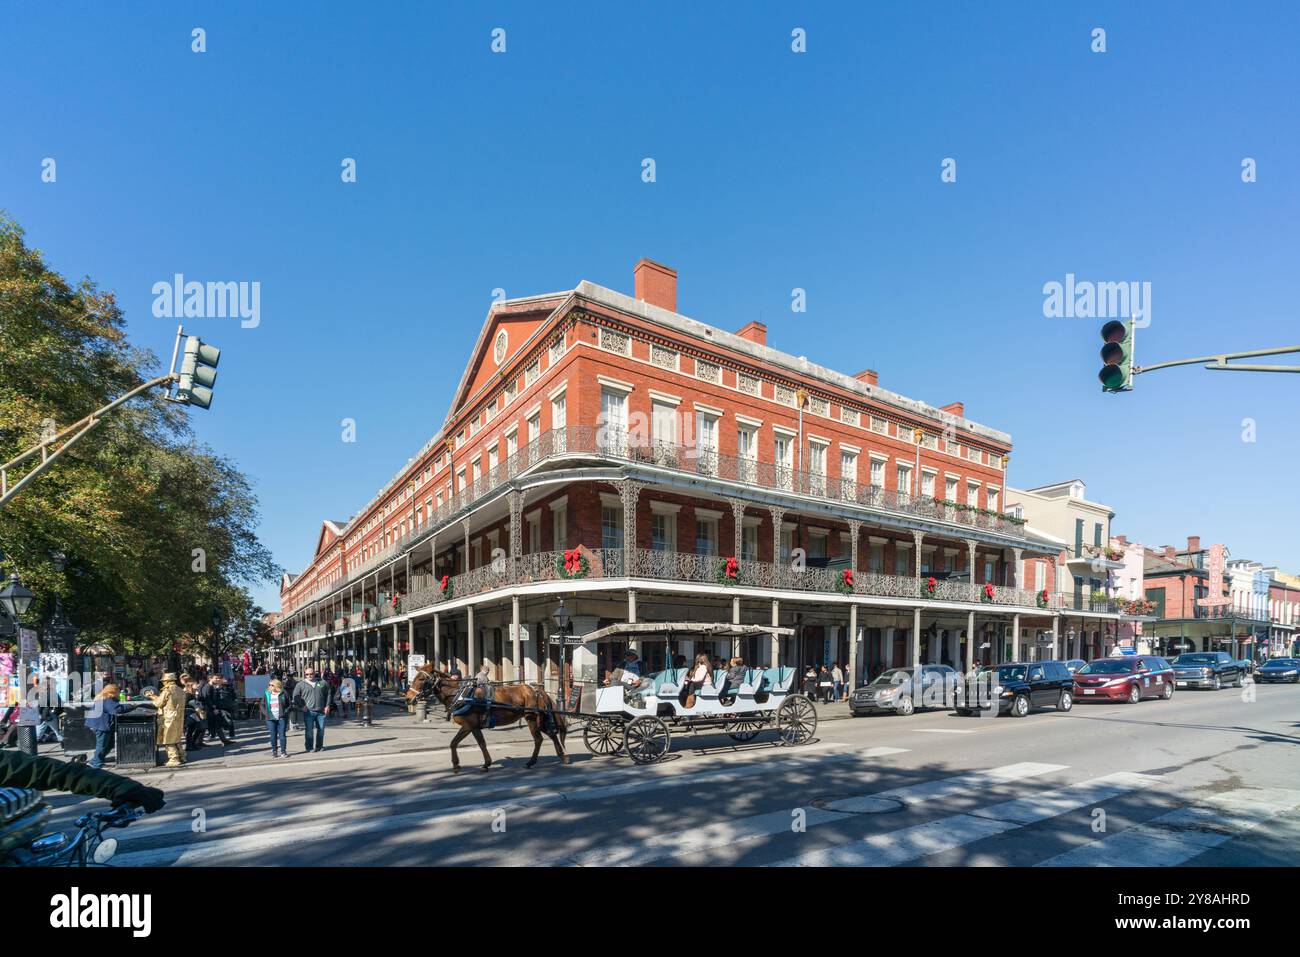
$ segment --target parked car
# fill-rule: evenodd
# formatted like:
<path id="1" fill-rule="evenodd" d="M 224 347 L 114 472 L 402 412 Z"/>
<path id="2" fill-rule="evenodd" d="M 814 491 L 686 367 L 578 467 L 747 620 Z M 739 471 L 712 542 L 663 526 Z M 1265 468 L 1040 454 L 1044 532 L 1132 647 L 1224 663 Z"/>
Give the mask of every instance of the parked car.
<path id="1" fill-rule="evenodd" d="M 1066 668 L 1071 674 L 1075 674 L 1080 669 L 1086 665 L 1085 661 L 1081 659 L 1072 659 L 1065 662 Z"/>
<path id="2" fill-rule="evenodd" d="M 1173 668 L 1165 659 L 1154 656 L 1125 656 L 1095 660 L 1074 674 L 1074 695 L 1081 700 L 1125 700 L 1134 704 L 1144 698 L 1161 698 L 1166 700 L 1172 697 L 1175 689 Z"/>
<path id="3" fill-rule="evenodd" d="M 922 665 L 919 695 L 914 691 L 913 668 L 896 668 L 887 670 L 867 684 L 854 690 L 849 699 L 850 712 L 854 717 L 885 711 L 893 711 L 906 717 L 919 708 L 949 708 L 956 704 L 959 676 L 954 669 L 945 665 Z"/>
<path id="4" fill-rule="evenodd" d="M 956 709 L 958 714 L 968 715 L 980 710 L 988 710 L 996 700 L 999 714 L 1008 713 L 1016 717 L 1024 717 L 1035 707 L 1054 707 L 1060 711 L 1070 711 L 1074 695 L 1074 680 L 1063 661 L 1050 660 L 1031 662 L 1014 662 L 984 667 L 966 680 L 963 698 Z"/>
<path id="5" fill-rule="evenodd" d="M 1244 681 L 1245 673 L 1240 663 L 1225 652 L 1182 653 L 1171 661 L 1173 667 L 1176 687 L 1188 687 L 1207 688 L 1218 690 L 1225 685 L 1240 687 Z"/>
<path id="6" fill-rule="evenodd" d="M 1300 682 L 1300 659 L 1294 658 L 1273 658 L 1265 662 L 1258 670 L 1255 676 L 1258 682 L 1284 682 L 1295 683 Z"/>

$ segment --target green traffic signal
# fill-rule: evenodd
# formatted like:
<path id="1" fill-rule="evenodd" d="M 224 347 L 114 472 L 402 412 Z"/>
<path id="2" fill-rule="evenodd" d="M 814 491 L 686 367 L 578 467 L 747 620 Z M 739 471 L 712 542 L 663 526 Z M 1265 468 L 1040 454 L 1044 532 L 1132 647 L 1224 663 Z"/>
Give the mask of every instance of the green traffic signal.
<path id="1" fill-rule="evenodd" d="M 206 409 L 210 407 L 213 395 L 212 389 L 216 379 L 216 367 L 219 361 L 220 350 L 213 346 L 205 344 L 196 336 L 188 336 L 185 343 L 177 394 L 177 400 Z"/>
<path id="2" fill-rule="evenodd" d="M 1104 343 L 1100 355 L 1104 364 L 1098 375 L 1104 392 L 1118 392 L 1131 390 L 1133 348 L 1133 335 L 1129 324 L 1115 319 L 1106 323 L 1101 330 L 1101 337 Z"/>

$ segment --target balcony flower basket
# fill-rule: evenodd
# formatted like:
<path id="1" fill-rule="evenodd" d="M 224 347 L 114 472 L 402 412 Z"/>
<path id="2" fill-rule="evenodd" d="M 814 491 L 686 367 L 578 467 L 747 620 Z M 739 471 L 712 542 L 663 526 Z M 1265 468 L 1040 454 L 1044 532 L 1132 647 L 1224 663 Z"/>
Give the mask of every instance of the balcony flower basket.
<path id="1" fill-rule="evenodd" d="M 835 586 L 837 591 L 842 594 L 852 594 L 854 591 L 854 570 L 850 568 L 844 570 L 837 580 Z"/>
<path id="2" fill-rule="evenodd" d="M 1098 590 L 1090 593 L 1090 601 L 1094 603 L 1103 603 L 1109 601 L 1109 596 L 1103 591 Z"/>
<path id="3" fill-rule="evenodd" d="M 727 586 L 736 586 L 739 582 L 739 560 L 733 556 L 718 564 L 715 577 L 718 583 Z"/>
<path id="4" fill-rule="evenodd" d="M 557 559 L 556 568 L 558 578 L 572 580 L 586 578 L 590 571 L 590 564 L 586 556 L 581 553 L 581 548 L 565 549 L 562 559 Z"/>
<path id="5" fill-rule="evenodd" d="M 1048 590 L 1045 588 L 1037 593 L 1036 598 L 1037 607 L 1042 608 L 1048 607 L 1049 601 L 1049 595 Z"/>
<path id="6" fill-rule="evenodd" d="M 443 575 L 440 580 L 439 587 L 442 600 L 450 600 L 453 596 L 453 585 L 450 575 Z"/>
<path id="7" fill-rule="evenodd" d="M 934 598 L 936 594 L 937 580 L 931 576 L 924 581 L 921 586 L 921 597 Z"/>
<path id="8" fill-rule="evenodd" d="M 980 599 L 982 603 L 993 603 L 995 599 L 996 595 L 995 589 L 993 583 L 985 583 L 982 590 Z"/>
<path id="9" fill-rule="evenodd" d="M 1107 560 L 1118 561 L 1122 560 L 1125 554 L 1123 549 L 1111 546 L 1107 546 L 1102 550 Z"/>

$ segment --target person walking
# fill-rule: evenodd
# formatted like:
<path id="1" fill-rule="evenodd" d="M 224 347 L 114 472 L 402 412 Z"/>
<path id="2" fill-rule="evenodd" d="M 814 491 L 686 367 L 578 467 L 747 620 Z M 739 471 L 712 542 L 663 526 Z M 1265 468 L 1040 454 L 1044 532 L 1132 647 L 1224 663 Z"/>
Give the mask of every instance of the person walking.
<path id="1" fill-rule="evenodd" d="M 844 671 L 837 662 L 832 670 L 833 690 L 833 700 L 837 702 L 843 699 L 845 693 L 844 684 Z"/>
<path id="2" fill-rule="evenodd" d="M 146 692 L 157 709 L 158 722 L 156 743 L 165 749 L 168 755 L 167 767 L 181 766 L 184 762 L 180 745 L 182 740 L 185 708 L 185 694 L 177 682 L 177 675 L 172 672 L 165 672 L 161 678 L 162 690 L 158 693 Z"/>
<path id="3" fill-rule="evenodd" d="M 341 717 L 346 718 L 355 716 L 356 692 L 356 679 L 349 675 L 341 679 L 338 695 Z"/>
<path id="4" fill-rule="evenodd" d="M 114 747 L 117 715 L 133 709 L 133 705 L 122 703 L 119 699 L 119 690 L 117 685 L 110 683 L 105 685 L 95 697 L 95 703 L 85 721 L 85 727 L 95 733 L 95 751 L 88 765 L 94 768 L 103 768 L 106 753 Z"/>
<path id="5" fill-rule="evenodd" d="M 295 688 L 293 700 L 295 704 L 300 704 L 305 736 L 305 750 L 310 753 L 323 750 L 326 721 L 332 706 L 332 687 L 326 682 L 317 680 L 314 668 L 308 667 L 303 680 Z"/>
<path id="6" fill-rule="evenodd" d="M 287 744 L 287 719 L 289 708 L 289 699 L 280 680 L 272 678 L 265 693 L 264 707 L 273 758 L 288 757 Z"/>
<path id="7" fill-rule="evenodd" d="M 833 694 L 834 684 L 831 673 L 825 664 L 822 664 L 817 675 L 817 689 L 821 703 L 829 703 Z"/>
<path id="8" fill-rule="evenodd" d="M 235 719 L 237 702 L 234 689 L 230 681 L 222 676 L 214 676 L 212 680 L 212 691 L 214 704 L 217 710 L 219 719 L 218 725 L 220 730 L 224 735 L 229 737 L 229 743 L 223 736 L 223 743 L 228 743 L 234 744 L 236 728 Z"/>
<path id="9" fill-rule="evenodd" d="M 289 730 L 294 733 L 298 730 L 297 711 L 296 705 L 294 704 L 295 692 L 298 680 L 293 672 L 289 671 L 287 675 L 283 680 L 284 689 L 290 700 L 290 705 L 288 714 Z"/>

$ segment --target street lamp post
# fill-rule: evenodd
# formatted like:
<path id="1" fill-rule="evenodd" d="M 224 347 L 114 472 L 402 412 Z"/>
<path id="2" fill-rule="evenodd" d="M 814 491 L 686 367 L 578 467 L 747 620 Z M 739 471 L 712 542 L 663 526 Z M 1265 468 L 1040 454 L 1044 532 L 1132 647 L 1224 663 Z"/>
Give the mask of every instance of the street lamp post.
<path id="1" fill-rule="evenodd" d="M 14 572 L 5 588 L 0 591 L 0 604 L 14 624 L 16 632 L 21 642 L 21 620 L 30 607 L 34 596 L 21 582 L 18 575 Z M 36 726 L 23 724 L 18 727 L 18 745 L 20 752 L 32 756 L 37 754 Z M 20 689 L 20 707 L 23 703 L 21 696 L 27 693 L 27 689 Z"/>
<path id="2" fill-rule="evenodd" d="M 561 599 L 560 603 L 553 613 L 552 618 L 555 634 L 559 638 L 560 648 L 560 679 L 559 686 L 561 690 L 562 702 L 562 708 L 568 711 L 569 690 L 568 643 L 567 639 L 572 629 L 571 618 Z"/>

